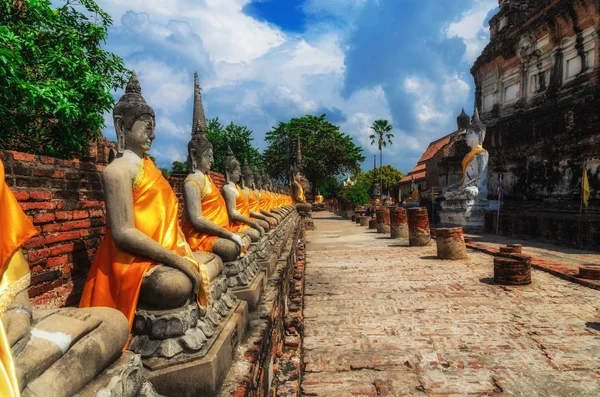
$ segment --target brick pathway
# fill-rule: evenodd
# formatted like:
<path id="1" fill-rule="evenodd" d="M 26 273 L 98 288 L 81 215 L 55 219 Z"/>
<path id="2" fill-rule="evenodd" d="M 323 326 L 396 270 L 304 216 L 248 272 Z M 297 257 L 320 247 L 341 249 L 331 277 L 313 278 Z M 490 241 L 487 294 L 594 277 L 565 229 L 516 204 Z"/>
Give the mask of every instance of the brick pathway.
<path id="1" fill-rule="evenodd" d="M 306 367 L 302 385 L 304 396 L 525 396 L 600 396 L 600 292 L 558 278 L 537 270 L 533 271 L 534 284 L 524 287 L 504 287 L 491 284 L 493 257 L 469 250 L 469 259 L 455 262 L 441 261 L 435 258 L 435 247 L 408 248 L 406 241 L 394 240 L 326 212 L 312 214 L 317 230 L 308 233 L 305 302 L 305 329 L 304 350 Z"/>

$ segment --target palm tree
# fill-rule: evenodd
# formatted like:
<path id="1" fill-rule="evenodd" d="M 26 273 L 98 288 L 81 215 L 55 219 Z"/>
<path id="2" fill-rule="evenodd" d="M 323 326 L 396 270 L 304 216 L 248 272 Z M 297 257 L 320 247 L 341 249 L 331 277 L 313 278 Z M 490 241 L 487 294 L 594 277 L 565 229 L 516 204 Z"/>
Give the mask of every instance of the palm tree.
<path id="1" fill-rule="evenodd" d="M 375 120 L 370 128 L 375 132 L 368 137 L 371 139 L 371 146 L 377 142 L 380 153 L 380 193 L 383 194 L 382 173 L 382 148 L 387 146 L 387 143 L 392 144 L 392 140 L 395 136 L 390 132 L 394 127 L 386 120 Z"/>

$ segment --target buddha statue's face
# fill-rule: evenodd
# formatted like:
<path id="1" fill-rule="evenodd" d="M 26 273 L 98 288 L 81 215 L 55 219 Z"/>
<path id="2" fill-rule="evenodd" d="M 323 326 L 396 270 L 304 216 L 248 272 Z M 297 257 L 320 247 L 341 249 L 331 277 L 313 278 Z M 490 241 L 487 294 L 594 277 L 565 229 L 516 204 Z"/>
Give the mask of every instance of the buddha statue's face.
<path id="1" fill-rule="evenodd" d="M 211 169 L 212 165 L 214 161 L 213 153 L 213 149 L 212 148 L 208 148 L 197 155 L 196 160 L 198 168 L 200 171 L 205 172 Z"/>
<path id="2" fill-rule="evenodd" d="M 236 164 L 233 170 L 229 171 L 229 175 L 230 179 L 232 182 L 237 184 L 240 180 L 241 172 L 240 166 Z"/>
<path id="3" fill-rule="evenodd" d="M 465 137 L 466 142 L 468 146 L 472 149 L 474 149 L 481 145 L 480 141 L 480 137 L 478 131 L 473 128 L 469 127 L 467 130 Z"/>
<path id="4" fill-rule="evenodd" d="M 296 172 L 294 176 L 294 178 L 296 182 L 300 182 L 302 178 L 301 174 L 300 172 Z"/>
<path id="5" fill-rule="evenodd" d="M 155 138 L 155 120 L 153 116 L 149 114 L 143 114 L 134 122 L 130 129 L 127 129 L 122 120 L 117 118 L 115 127 L 118 138 L 123 140 L 124 142 L 123 148 L 131 151 L 141 156 L 143 154 L 150 150 L 152 143 Z"/>
<path id="6" fill-rule="evenodd" d="M 254 184 L 254 176 L 250 173 L 249 173 L 244 176 L 244 182 L 245 186 L 250 187 L 252 187 Z"/>

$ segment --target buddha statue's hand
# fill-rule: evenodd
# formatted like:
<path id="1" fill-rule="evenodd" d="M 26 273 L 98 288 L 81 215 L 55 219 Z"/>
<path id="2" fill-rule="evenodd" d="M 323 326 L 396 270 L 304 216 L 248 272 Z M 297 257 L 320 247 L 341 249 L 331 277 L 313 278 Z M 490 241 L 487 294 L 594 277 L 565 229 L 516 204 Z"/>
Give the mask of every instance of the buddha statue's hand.
<path id="1" fill-rule="evenodd" d="M 260 237 L 263 237 L 265 233 L 265 231 L 263 227 L 259 225 L 257 225 L 257 230 L 259 231 Z"/>
<path id="2" fill-rule="evenodd" d="M 178 259 L 173 267 L 179 270 L 185 274 L 191 281 L 194 295 L 197 295 L 199 292 L 201 280 L 200 275 L 197 269 L 195 269 L 193 265 L 186 259 L 182 257 L 178 257 Z"/>
<path id="3" fill-rule="evenodd" d="M 240 252 L 243 252 L 244 250 L 244 244 L 242 239 L 239 235 L 232 233 L 231 240 L 235 242 L 238 246 L 240 250 Z"/>

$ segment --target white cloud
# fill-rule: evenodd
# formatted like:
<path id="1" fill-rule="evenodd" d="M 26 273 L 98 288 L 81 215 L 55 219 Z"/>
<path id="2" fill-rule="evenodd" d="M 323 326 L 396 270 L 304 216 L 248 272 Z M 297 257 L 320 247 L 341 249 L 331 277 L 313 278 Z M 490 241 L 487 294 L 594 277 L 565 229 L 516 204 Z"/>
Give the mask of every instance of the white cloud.
<path id="1" fill-rule="evenodd" d="M 464 43 L 466 48 L 463 60 L 468 63 L 472 63 L 481 52 L 489 39 L 489 28 L 482 26 L 485 20 L 490 11 L 497 7 L 498 3 L 496 0 L 474 0 L 472 7 L 461 15 L 460 19 L 450 24 L 444 31 L 448 38 L 459 37 Z"/>

